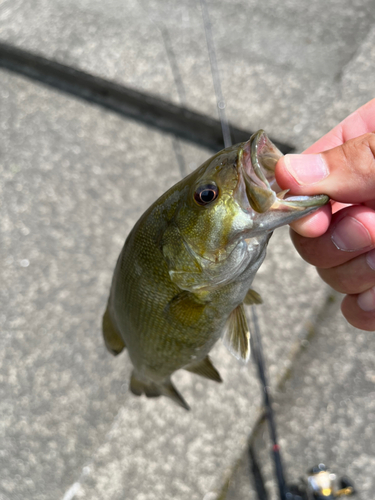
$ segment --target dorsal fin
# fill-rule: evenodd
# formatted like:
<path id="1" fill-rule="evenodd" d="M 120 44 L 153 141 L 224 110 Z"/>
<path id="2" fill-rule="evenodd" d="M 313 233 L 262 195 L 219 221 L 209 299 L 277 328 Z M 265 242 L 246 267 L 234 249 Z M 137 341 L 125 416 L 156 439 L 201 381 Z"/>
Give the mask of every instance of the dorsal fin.
<path id="1" fill-rule="evenodd" d="M 225 330 L 223 338 L 223 343 L 234 356 L 238 359 L 247 362 L 250 356 L 250 333 L 245 314 L 243 304 L 240 304 L 237 308 L 233 310 L 229 317 L 226 330 Z"/>
<path id="2" fill-rule="evenodd" d="M 259 293 L 252 289 L 249 289 L 244 299 L 243 303 L 247 305 L 257 304 L 261 304 L 263 302 L 261 297 Z"/>
<path id="3" fill-rule="evenodd" d="M 211 380 L 218 382 L 222 382 L 222 379 L 219 373 L 214 366 L 211 361 L 208 354 L 204 359 L 194 363 L 190 363 L 190 364 L 184 367 L 184 369 L 191 372 Z"/>

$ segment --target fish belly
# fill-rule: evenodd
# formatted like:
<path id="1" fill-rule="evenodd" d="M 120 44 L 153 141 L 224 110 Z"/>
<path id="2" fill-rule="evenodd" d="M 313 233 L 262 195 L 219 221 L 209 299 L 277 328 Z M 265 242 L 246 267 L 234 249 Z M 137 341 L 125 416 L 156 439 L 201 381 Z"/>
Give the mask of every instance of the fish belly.
<path id="1" fill-rule="evenodd" d="M 251 283 L 241 282 L 229 284 L 219 292 L 215 291 L 205 305 L 192 303 L 189 293 L 182 290 L 172 283 L 162 254 L 157 248 L 150 252 L 150 244 L 145 245 L 141 233 L 128 239 L 120 256 L 115 270 L 110 299 L 110 307 L 113 322 L 127 348 L 133 365 L 139 377 L 157 382 L 161 382 L 169 377 L 173 372 L 205 357 L 221 335 L 228 317 L 232 310 L 241 302 Z"/>

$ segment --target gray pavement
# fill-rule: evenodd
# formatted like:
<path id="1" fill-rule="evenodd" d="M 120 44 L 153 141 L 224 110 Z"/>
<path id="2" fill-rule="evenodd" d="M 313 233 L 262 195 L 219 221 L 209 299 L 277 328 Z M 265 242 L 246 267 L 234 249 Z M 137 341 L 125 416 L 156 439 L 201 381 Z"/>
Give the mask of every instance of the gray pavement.
<path id="1" fill-rule="evenodd" d="M 348 327 L 339 310 L 340 296 L 335 294 L 335 299 L 324 311 L 316 325 L 316 332 L 305 345 L 305 349 L 293 367 L 293 373 L 280 390 L 274 392 L 274 401 L 283 460 L 290 482 L 298 483 L 300 477 L 306 477 L 306 470 L 324 461 L 338 476 L 348 476 L 355 484 L 358 500 L 373 499 L 375 454 L 375 336 L 370 332 L 362 332 Z M 270 443 L 267 429 L 264 423 L 253 436 L 253 444 L 271 498 L 278 498 L 270 453 Z M 226 500 L 237 500 L 256 497 L 253 480 L 249 473 L 249 463 L 246 451 L 229 483 Z"/>
<path id="2" fill-rule="evenodd" d="M 220 387 L 187 373 L 177 373 L 174 381 L 193 408 L 187 414 L 168 401 L 137 399 L 127 391 L 130 366 L 126 353 L 114 359 L 104 350 L 99 326 L 116 258 L 131 227 L 146 207 L 181 176 L 173 144 L 175 139 L 4 71 L 0 71 L 0 256 L 0 395 L 0 499 L 184 499 L 215 500 L 229 481 L 260 414 L 260 393 L 253 366 L 241 366 L 218 344 L 212 356 L 225 381 Z M 363 103 L 374 97 L 375 1 L 318 2 L 217 2 L 209 4 L 229 117 L 236 125 L 254 130 L 261 127 L 276 138 L 303 149 Z M 271 383 L 274 389 L 292 365 L 297 375 L 285 385 L 285 394 L 277 395 L 281 433 L 288 465 L 296 464 L 291 457 L 305 457 L 297 463 L 302 472 L 317 457 L 353 475 L 359 474 L 364 496 L 373 486 L 374 451 L 370 441 L 373 431 L 373 338 L 348 326 L 335 308 L 316 330 L 316 336 L 300 358 L 295 355 L 325 305 L 328 292 L 311 267 L 301 261 L 289 243 L 287 229 L 281 229 L 271 240 L 269 255 L 255 282 L 266 303 L 259 310 Z M 0 40 L 215 116 L 216 108 L 199 6 L 193 1 L 176 6 L 171 2 L 69 1 L 11 0 L 0 3 Z M 179 141 L 187 167 L 195 168 L 211 153 Z M 160 26 L 167 28 L 182 79 L 183 91 L 177 85 L 170 64 L 170 48 L 161 35 Z M 237 472 L 231 484 L 247 488 L 247 475 Z M 247 490 L 231 487 L 230 498 L 246 498 Z M 329 406 L 331 395 L 339 404 Z M 321 418 L 325 424 L 323 430 L 316 423 Z"/>

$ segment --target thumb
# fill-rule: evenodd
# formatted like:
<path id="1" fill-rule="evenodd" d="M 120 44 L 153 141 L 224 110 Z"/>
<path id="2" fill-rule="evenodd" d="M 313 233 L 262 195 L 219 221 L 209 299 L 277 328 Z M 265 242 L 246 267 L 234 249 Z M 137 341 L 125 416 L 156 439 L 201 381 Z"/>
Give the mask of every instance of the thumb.
<path id="1" fill-rule="evenodd" d="M 345 203 L 362 203 L 375 199 L 375 133 L 368 133 L 350 140 L 335 148 L 316 154 L 286 155 L 278 161 L 275 172 L 278 184 L 283 189 L 290 189 L 291 193 L 305 195 L 326 194 L 333 200 Z"/>

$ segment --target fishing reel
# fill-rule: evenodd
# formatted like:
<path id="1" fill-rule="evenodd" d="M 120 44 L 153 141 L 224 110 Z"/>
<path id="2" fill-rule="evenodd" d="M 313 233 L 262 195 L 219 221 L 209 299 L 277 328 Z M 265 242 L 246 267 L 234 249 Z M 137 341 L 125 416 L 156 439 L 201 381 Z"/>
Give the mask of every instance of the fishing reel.
<path id="1" fill-rule="evenodd" d="M 307 478 L 301 479 L 301 484 L 287 486 L 287 492 L 285 496 L 286 500 L 333 500 L 337 498 L 349 496 L 355 493 L 353 484 L 347 477 L 338 478 L 336 474 L 333 473 L 322 463 L 309 470 Z"/>

